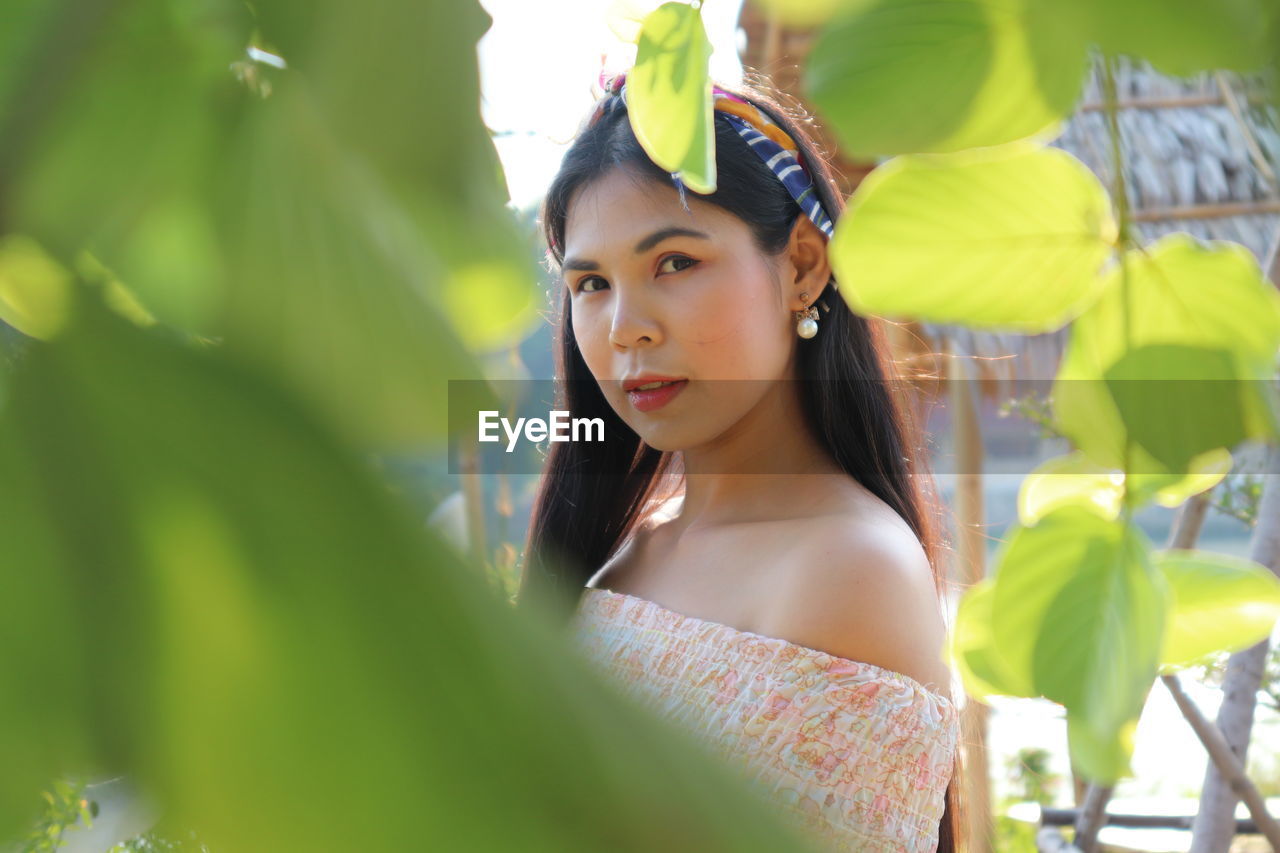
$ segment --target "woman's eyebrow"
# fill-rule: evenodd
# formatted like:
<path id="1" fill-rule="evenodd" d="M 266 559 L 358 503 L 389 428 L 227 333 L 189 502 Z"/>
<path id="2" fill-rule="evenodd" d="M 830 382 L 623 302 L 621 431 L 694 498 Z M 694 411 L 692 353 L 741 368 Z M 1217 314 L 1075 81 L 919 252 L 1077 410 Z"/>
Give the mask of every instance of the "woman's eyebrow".
<path id="1" fill-rule="evenodd" d="M 638 255 L 651 249 L 663 241 L 672 237 L 684 236 L 710 240 L 710 235 L 700 231 L 684 227 L 675 226 L 661 229 L 640 240 L 634 248 L 634 253 Z M 591 260 L 580 258 L 568 258 L 562 265 L 563 270 L 591 271 L 599 268 L 598 264 Z"/>

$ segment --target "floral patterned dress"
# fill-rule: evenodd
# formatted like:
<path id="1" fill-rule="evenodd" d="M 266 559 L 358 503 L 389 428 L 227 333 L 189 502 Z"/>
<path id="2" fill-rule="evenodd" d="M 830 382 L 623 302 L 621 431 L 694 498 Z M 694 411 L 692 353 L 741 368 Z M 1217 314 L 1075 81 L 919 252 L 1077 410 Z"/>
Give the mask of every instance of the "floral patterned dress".
<path id="1" fill-rule="evenodd" d="M 869 663 L 850 660 L 796 644 L 677 613 L 649 600 L 590 586 L 584 592 L 572 625 L 575 643 L 627 694 L 697 734 L 739 766 L 746 761 L 745 777 L 797 818 L 822 850 L 843 851 L 934 853 L 960 731 L 958 711 L 950 699 L 904 674 Z"/>

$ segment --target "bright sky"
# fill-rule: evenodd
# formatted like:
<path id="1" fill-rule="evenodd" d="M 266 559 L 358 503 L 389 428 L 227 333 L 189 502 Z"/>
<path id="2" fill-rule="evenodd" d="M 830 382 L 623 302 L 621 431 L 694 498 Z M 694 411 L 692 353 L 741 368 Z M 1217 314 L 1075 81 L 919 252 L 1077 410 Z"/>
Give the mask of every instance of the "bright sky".
<path id="1" fill-rule="evenodd" d="M 480 0 L 494 23 L 478 44 L 483 120 L 497 135 L 495 142 L 507 175 L 513 205 L 524 209 L 536 204 L 552 178 L 580 122 L 595 101 L 594 88 L 604 60 L 609 71 L 627 70 L 634 62 L 636 46 L 620 40 L 608 26 L 607 15 L 614 4 L 606 0 Z M 742 80 L 738 22 L 742 0 L 706 0 L 703 17 L 713 48 L 711 76 L 732 84 Z M 634 0 L 621 5 L 655 9 L 661 0 Z"/>

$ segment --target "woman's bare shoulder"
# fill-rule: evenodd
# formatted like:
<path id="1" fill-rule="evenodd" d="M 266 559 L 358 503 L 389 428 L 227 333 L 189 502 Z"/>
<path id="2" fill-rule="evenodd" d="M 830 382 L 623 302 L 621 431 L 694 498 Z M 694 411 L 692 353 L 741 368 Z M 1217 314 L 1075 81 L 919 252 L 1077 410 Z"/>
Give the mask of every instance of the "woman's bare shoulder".
<path id="1" fill-rule="evenodd" d="M 798 644 L 852 660 L 869 662 L 907 675 L 949 695 L 950 674 L 945 657 L 945 625 L 933 568 L 920 541 L 909 525 L 888 507 L 893 519 L 880 512 L 836 513 L 806 520 L 799 527 L 795 546 L 789 550 L 774 587 L 779 593 L 772 616 L 774 629 Z"/>

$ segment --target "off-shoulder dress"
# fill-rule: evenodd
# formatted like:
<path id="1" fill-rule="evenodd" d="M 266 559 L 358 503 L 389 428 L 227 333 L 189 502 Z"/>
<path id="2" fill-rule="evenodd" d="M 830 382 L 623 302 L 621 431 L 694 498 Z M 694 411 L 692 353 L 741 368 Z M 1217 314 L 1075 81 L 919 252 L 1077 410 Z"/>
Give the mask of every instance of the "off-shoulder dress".
<path id="1" fill-rule="evenodd" d="M 958 710 L 948 697 L 899 672 L 672 611 L 652 601 L 602 588 L 586 587 L 571 626 L 576 646 L 627 694 L 705 739 L 807 831 L 823 850 L 842 851 L 934 853 L 960 731 Z"/>

